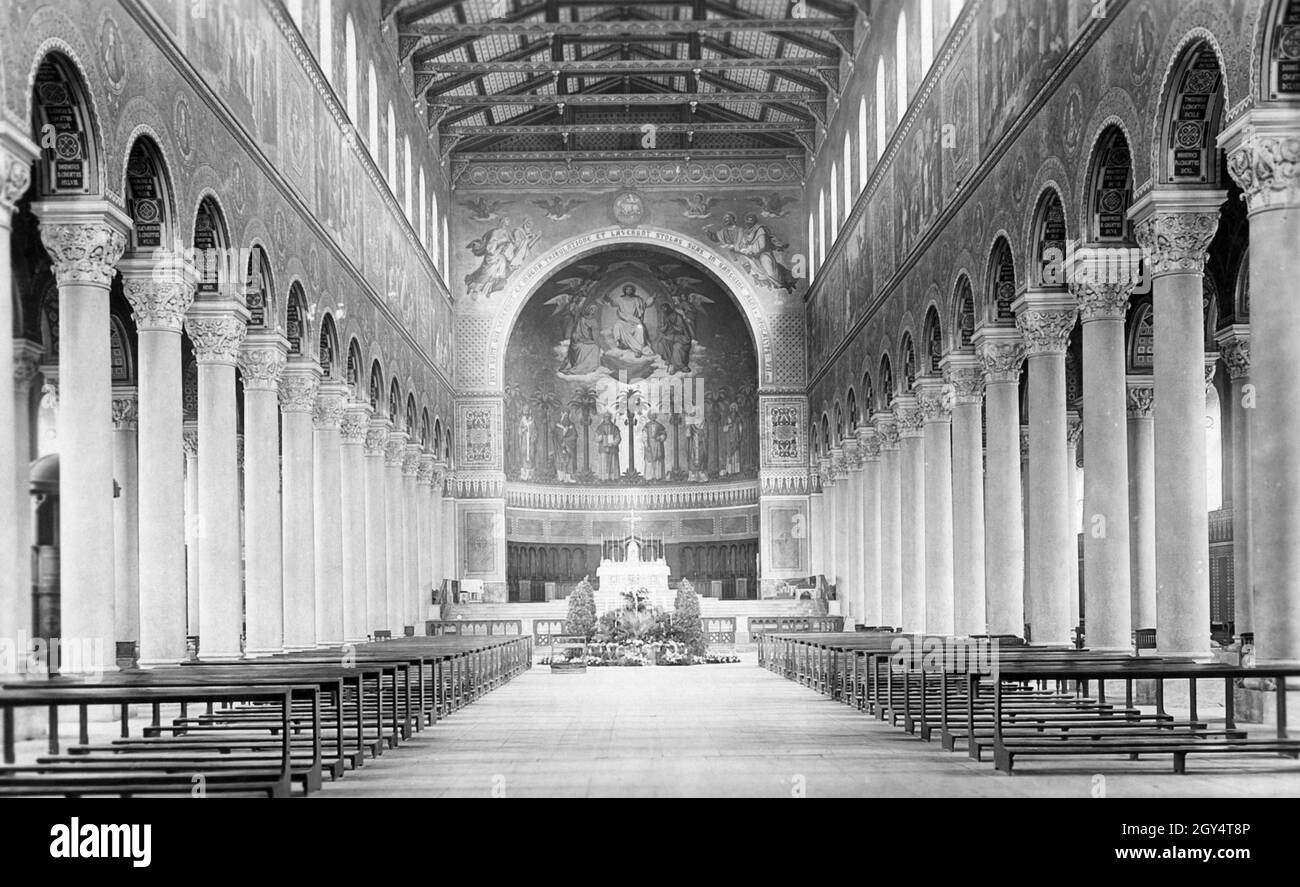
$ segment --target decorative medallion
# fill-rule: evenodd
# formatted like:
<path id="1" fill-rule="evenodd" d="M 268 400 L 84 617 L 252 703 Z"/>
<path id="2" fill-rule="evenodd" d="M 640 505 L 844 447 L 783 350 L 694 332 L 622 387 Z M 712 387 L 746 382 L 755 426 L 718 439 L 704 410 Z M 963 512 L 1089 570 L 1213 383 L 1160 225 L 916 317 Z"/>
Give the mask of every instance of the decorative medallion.
<path id="1" fill-rule="evenodd" d="M 635 227 L 642 223 L 646 214 L 646 206 L 643 198 L 637 191 L 625 191 L 618 194 L 614 199 L 612 206 L 613 215 L 616 221 L 624 227 Z"/>

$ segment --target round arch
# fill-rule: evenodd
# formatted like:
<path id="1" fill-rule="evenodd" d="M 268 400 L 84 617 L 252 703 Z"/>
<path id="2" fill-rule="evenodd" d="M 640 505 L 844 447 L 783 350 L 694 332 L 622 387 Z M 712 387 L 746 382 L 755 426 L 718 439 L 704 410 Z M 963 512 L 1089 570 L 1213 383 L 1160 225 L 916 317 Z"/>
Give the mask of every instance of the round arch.
<path id="1" fill-rule="evenodd" d="M 645 227 L 636 229 L 609 228 L 572 238 L 554 247 L 517 274 L 503 292 L 501 302 L 494 314 L 483 359 L 486 363 L 483 374 L 491 390 L 499 389 L 503 385 L 505 356 L 510 334 L 521 312 L 537 290 L 554 273 L 578 258 L 611 248 L 642 246 L 660 250 L 688 260 L 710 274 L 734 298 L 746 322 L 755 345 L 760 387 L 776 384 L 773 337 L 768 313 L 764 310 L 759 292 L 743 271 L 701 241 L 664 229 Z M 802 383 L 802 379 L 781 381 Z"/>

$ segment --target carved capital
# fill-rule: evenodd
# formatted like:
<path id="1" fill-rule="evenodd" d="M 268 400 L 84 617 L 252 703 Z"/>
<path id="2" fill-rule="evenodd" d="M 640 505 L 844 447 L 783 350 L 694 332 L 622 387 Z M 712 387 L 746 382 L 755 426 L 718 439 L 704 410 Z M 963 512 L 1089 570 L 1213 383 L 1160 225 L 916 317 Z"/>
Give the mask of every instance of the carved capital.
<path id="1" fill-rule="evenodd" d="M 856 429 L 858 449 L 864 463 L 877 461 L 880 455 L 882 444 L 881 438 L 876 429 L 868 425 L 863 425 Z"/>
<path id="2" fill-rule="evenodd" d="M 982 366 L 987 383 L 1010 382 L 1018 382 L 1020 373 L 1026 354 L 1025 347 L 1021 341 L 981 341 L 977 347 L 976 354 Z"/>
<path id="3" fill-rule="evenodd" d="M 0 227 L 8 227 L 9 217 L 17 202 L 29 188 L 32 162 L 39 154 L 39 149 L 15 127 L 6 122 L 0 122 Z"/>
<path id="4" fill-rule="evenodd" d="M 196 457 L 198 453 L 198 433 L 196 424 L 186 422 L 183 428 L 182 442 L 185 454 L 190 457 Z"/>
<path id="5" fill-rule="evenodd" d="M 1135 236 L 1142 250 L 1151 276 L 1180 273 L 1200 272 L 1204 269 L 1208 247 L 1217 229 L 1219 209 L 1168 209 L 1156 208 L 1134 225 Z"/>
<path id="6" fill-rule="evenodd" d="M 874 418 L 876 432 L 882 451 L 898 451 L 900 443 L 900 433 L 896 422 L 893 417 L 892 413 L 877 413 Z"/>
<path id="7" fill-rule="evenodd" d="M 42 348 L 34 343 L 24 339 L 15 339 L 13 346 L 13 368 L 15 388 L 21 393 L 26 391 L 34 379 L 41 371 L 41 358 L 44 352 Z"/>
<path id="8" fill-rule="evenodd" d="M 1020 429 L 1020 454 L 1022 461 L 1029 457 L 1030 449 L 1030 431 L 1028 425 L 1023 425 Z"/>
<path id="9" fill-rule="evenodd" d="M 312 414 L 314 410 L 316 397 L 320 382 L 320 370 L 314 363 L 293 361 L 287 364 L 281 374 L 279 386 L 279 398 L 282 413 Z"/>
<path id="10" fill-rule="evenodd" d="M 117 265 L 125 250 L 130 221 L 122 211 L 103 201 L 85 201 L 78 199 L 56 198 L 32 205 L 32 211 L 40 220 L 39 230 L 42 243 L 51 259 L 53 272 L 59 286 L 78 285 L 109 288 Z"/>
<path id="11" fill-rule="evenodd" d="M 364 445 L 370 432 L 372 409 L 367 402 L 354 402 L 349 403 L 344 413 L 340 428 L 343 445 Z"/>
<path id="12" fill-rule="evenodd" d="M 1027 357 L 1055 354 L 1064 354 L 1067 349 L 1070 334 L 1075 324 L 1077 313 L 1076 308 L 1038 308 L 1030 307 L 1024 309 L 1017 314 L 1016 320 L 1017 326 L 1025 343 L 1025 353 Z"/>
<path id="13" fill-rule="evenodd" d="M 1067 443 L 1071 446 L 1076 445 L 1082 437 L 1083 431 L 1083 419 L 1078 413 L 1070 412 L 1067 415 Z"/>
<path id="14" fill-rule="evenodd" d="M 1109 282 L 1097 280 L 1085 279 L 1072 281 L 1069 288 L 1071 293 L 1078 303 L 1079 317 L 1085 323 L 1095 320 L 1110 319 L 1123 321 L 1127 309 L 1132 284 Z"/>
<path id="15" fill-rule="evenodd" d="M 365 453 L 367 457 L 382 458 L 386 456 L 386 449 L 390 428 L 388 420 L 378 416 L 372 416 L 365 437 Z"/>
<path id="16" fill-rule="evenodd" d="M 944 383 L 951 392 L 953 405 L 982 403 L 985 387 L 985 381 L 983 373 L 978 365 L 951 365 L 944 368 Z"/>
<path id="17" fill-rule="evenodd" d="M 1127 415 L 1131 418 L 1151 418 L 1153 414 L 1155 391 L 1152 377 L 1133 377 L 1127 381 Z"/>
<path id="18" fill-rule="evenodd" d="M 405 450 L 408 437 L 404 431 L 390 431 L 385 446 L 385 467 L 401 469 L 405 459 Z"/>
<path id="19" fill-rule="evenodd" d="M 1230 379 L 1234 381 L 1248 379 L 1250 371 L 1250 337 L 1249 328 L 1244 325 L 1236 325 L 1222 331 L 1217 339 L 1219 346 L 1219 354 L 1227 367 Z"/>
<path id="20" fill-rule="evenodd" d="M 240 352 L 238 362 L 245 390 L 278 391 L 280 380 L 287 363 L 287 344 L 279 336 L 269 339 L 260 335 L 250 335 L 245 341 Z"/>
<path id="21" fill-rule="evenodd" d="M 114 429 L 118 431 L 135 431 L 138 427 L 138 393 L 136 388 L 116 387 L 112 391 L 112 403 L 111 407 Z"/>
<path id="22" fill-rule="evenodd" d="M 1266 134 L 1248 126 L 1243 132 L 1235 147 L 1228 152 L 1227 161 L 1229 173 L 1242 190 L 1249 211 L 1254 212 L 1274 207 L 1295 207 L 1300 205 L 1300 134 Z"/>
<path id="23" fill-rule="evenodd" d="M 195 357 L 199 364 L 208 364 L 236 366 L 239 360 L 240 352 L 246 333 L 246 310 L 232 303 L 227 304 L 196 307 L 185 320 L 185 328 L 194 346 Z"/>
<path id="24" fill-rule="evenodd" d="M 416 472 L 417 481 L 420 485 L 431 486 L 435 481 L 435 458 L 432 454 L 426 453 L 422 453 L 418 459 L 417 474 Z"/>
<path id="25" fill-rule="evenodd" d="M 343 384 L 335 381 L 326 381 L 319 385 L 312 413 L 313 425 L 316 430 L 325 431 L 340 430 L 345 412 L 348 406 L 346 388 Z"/>
<path id="26" fill-rule="evenodd" d="M 402 473 L 404 477 L 413 478 L 417 479 L 422 451 L 419 445 L 412 443 L 408 443 L 403 450 Z"/>
<path id="27" fill-rule="evenodd" d="M 198 274 L 190 263 L 180 264 L 170 267 L 160 267 L 151 261 L 127 257 L 120 264 L 125 294 L 133 310 L 133 317 L 139 331 L 161 331 L 178 333 L 193 302 Z"/>
<path id="28" fill-rule="evenodd" d="M 922 432 L 923 417 L 915 398 L 909 395 L 904 395 L 896 398 L 893 407 L 894 417 L 899 437 L 903 439 L 922 437 Z"/>
<path id="29" fill-rule="evenodd" d="M 921 413 L 922 423 L 950 422 L 953 402 L 953 393 L 952 388 L 936 378 L 927 378 L 920 387 L 917 394 L 917 406 Z"/>

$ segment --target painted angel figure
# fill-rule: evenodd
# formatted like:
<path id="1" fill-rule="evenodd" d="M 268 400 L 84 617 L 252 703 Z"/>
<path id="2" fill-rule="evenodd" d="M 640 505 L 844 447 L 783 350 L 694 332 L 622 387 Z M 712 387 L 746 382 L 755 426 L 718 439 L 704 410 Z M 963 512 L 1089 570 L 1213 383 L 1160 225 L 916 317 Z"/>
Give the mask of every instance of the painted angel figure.
<path id="1" fill-rule="evenodd" d="M 684 207 L 683 217 L 693 219 L 703 219 L 711 217 L 713 207 L 722 201 L 718 198 L 706 198 L 703 193 L 698 192 L 687 198 L 673 198 L 674 202 Z"/>

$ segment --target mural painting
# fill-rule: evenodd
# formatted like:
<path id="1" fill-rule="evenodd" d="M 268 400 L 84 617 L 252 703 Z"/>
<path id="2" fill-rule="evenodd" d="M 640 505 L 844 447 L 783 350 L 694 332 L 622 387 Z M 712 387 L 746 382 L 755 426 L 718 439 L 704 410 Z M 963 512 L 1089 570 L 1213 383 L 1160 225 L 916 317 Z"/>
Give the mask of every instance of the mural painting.
<path id="1" fill-rule="evenodd" d="M 749 329 L 731 298 L 704 270 L 665 253 L 638 247 L 621 248 L 575 260 L 542 285 L 519 315 L 507 349 L 505 387 L 505 459 L 507 478 L 523 481 L 596 484 L 694 483 L 755 477 L 758 469 L 757 364 Z"/>

